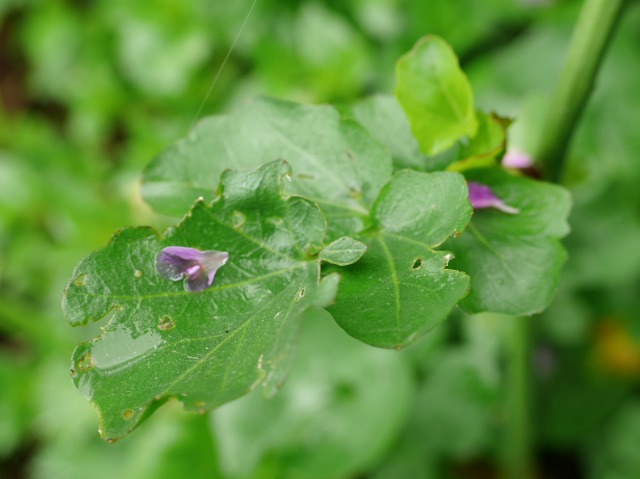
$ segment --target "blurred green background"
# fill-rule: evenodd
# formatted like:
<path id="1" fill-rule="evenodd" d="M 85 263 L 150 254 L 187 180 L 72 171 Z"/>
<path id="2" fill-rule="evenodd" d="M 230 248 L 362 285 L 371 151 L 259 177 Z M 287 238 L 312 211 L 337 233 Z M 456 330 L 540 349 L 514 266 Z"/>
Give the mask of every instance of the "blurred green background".
<path id="1" fill-rule="evenodd" d="M 294 479 L 499 478 L 504 460 L 506 367 L 503 337 L 509 325 L 505 318 L 488 314 L 469 317 L 459 312 L 427 338 L 400 353 L 369 348 L 348 337 L 319 312 L 309 315 L 293 375 L 277 399 L 266 403 L 254 393 L 209 415 L 190 415 L 171 402 L 127 438 L 111 446 L 98 438 L 96 415 L 71 384 L 68 369 L 73 345 L 96 335 L 99 329 L 73 330 L 65 324 L 60 311 L 60 294 L 75 264 L 89 252 L 104 245 L 117 228 L 145 223 L 162 229 L 174 220 L 156 215 L 140 200 L 138 179 L 145 162 L 188 131 L 252 4 L 247 0 L 0 0 L 0 478 L 54 479 L 95 478 L 290 478 Z M 640 471 L 640 187 L 640 2 L 630 2 L 604 62 L 597 86 L 572 145 L 567 183 L 573 194 L 572 233 L 565 241 L 570 257 L 553 307 L 533 320 L 533 419 L 537 473 L 540 478 L 638 479 Z M 258 0 L 199 116 L 224 111 L 255 95 L 264 94 L 302 102 L 346 104 L 374 93 L 392 93 L 394 61 L 423 34 L 436 33 L 453 45 L 474 88 L 477 106 L 518 118 L 511 131 L 511 145 L 527 152 L 533 149 L 581 2 L 565 0 Z"/>

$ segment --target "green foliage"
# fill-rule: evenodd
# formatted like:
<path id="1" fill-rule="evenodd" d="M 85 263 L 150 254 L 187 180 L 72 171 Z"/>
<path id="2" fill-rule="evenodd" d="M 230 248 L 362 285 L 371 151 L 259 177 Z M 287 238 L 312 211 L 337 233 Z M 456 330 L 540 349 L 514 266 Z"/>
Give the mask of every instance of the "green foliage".
<path id="1" fill-rule="evenodd" d="M 478 125 L 474 110 L 472 91 L 466 77 L 459 66 L 457 58 L 449 45 L 438 37 L 426 37 L 416 43 L 412 50 L 398 61 L 396 69 L 396 97 L 409 118 L 412 132 L 419 144 L 422 152 L 427 155 L 439 153 L 449 148 L 460 138 L 475 136 Z"/>
<path id="2" fill-rule="evenodd" d="M 566 252 L 558 240 L 569 232 L 569 227 L 566 221 L 571 203 L 569 194 L 561 187 L 511 175 L 496 169 L 480 169 L 467 172 L 469 179 L 490 186 L 496 195 L 508 205 L 519 209 L 519 213 L 510 215 L 491 209 L 476 211 L 467 230 L 460 237 L 448 242 L 445 247 L 451 249 L 456 257 L 450 265 L 468 273 L 471 278 L 471 293 L 460 303 L 464 308 L 473 313 L 489 311 L 515 315 L 529 315 L 543 311 L 553 298 L 562 266 L 566 259 Z"/>
<path id="3" fill-rule="evenodd" d="M 326 262 L 340 266 L 346 266 L 354 263 L 360 259 L 367 249 L 366 245 L 350 237 L 341 237 L 325 247 L 319 254 L 319 259 Z"/>
<path id="4" fill-rule="evenodd" d="M 308 477 L 310 470 L 329 478 L 473 478 L 504 475 L 501 443 L 512 420 L 503 396 L 506 385 L 504 335 L 513 318 L 485 314 L 466 316 L 460 310 L 547 311 L 531 319 L 534 456 L 541 477 L 634 478 L 640 345 L 637 322 L 640 257 L 638 138 L 640 115 L 638 44 L 640 9 L 630 1 L 571 145 L 565 184 L 574 200 L 566 239 L 567 194 L 556 187 L 498 170 L 503 151 L 535 152 L 553 88 L 581 2 L 356 0 L 259 0 L 236 40 L 252 1 L 233 2 L 8 0 L 0 3 L 0 405 L 0 476 L 62 479 L 119 477 L 123 479 L 263 477 Z M 275 276 L 262 285 L 290 288 L 309 279 L 300 313 L 275 334 L 271 322 L 239 331 L 232 341 L 241 348 L 231 366 L 246 358 L 248 369 L 228 376 L 242 395 L 259 374 L 257 350 L 270 345 L 284 353 L 276 382 L 289 378 L 272 400 L 263 400 L 260 388 L 206 415 L 184 413 L 179 397 L 156 410 L 155 396 L 141 397 L 190 360 L 191 350 L 170 357 L 171 345 L 154 350 L 146 338 L 176 338 L 188 323 L 193 337 L 219 326 L 204 311 L 224 281 L 271 268 L 266 262 L 240 273 L 231 261 L 220 270 L 211 290 L 187 296 L 181 285 L 158 277 L 153 265 L 156 252 L 169 243 L 219 248 L 199 241 L 219 235 L 211 220 L 197 228 L 193 216 L 160 237 L 149 229 L 125 229 L 103 248 L 113 231 L 125 225 L 151 224 L 161 232 L 196 205 L 194 215 L 204 215 L 218 195 L 215 189 L 225 169 L 245 170 L 283 159 L 293 166 L 281 203 L 294 194 L 327 221 L 327 237 L 308 255 L 298 251 L 320 231 L 305 225 L 285 253 L 290 264 L 300 264 L 300 277 Z M 428 243 L 432 229 L 401 231 L 403 239 L 394 244 L 388 231 L 424 204 L 400 195 L 389 203 L 406 205 L 398 210 L 377 209 L 393 183 L 404 180 L 414 199 L 430 196 L 406 178 L 428 178 L 433 173 L 449 186 L 432 204 L 463 195 L 461 177 L 490 184 L 501 200 L 520 209 L 518 216 L 482 209 L 442 244 Z M 425 138 L 452 145 L 438 153 L 423 153 L 412 131 L 415 121 L 393 95 L 395 62 L 424 34 L 432 35 L 415 52 L 434 46 L 448 79 L 436 91 L 454 91 L 453 101 L 436 102 L 437 110 L 458 103 L 464 113 L 440 139 L 431 128 Z M 69 352 L 78 344 L 124 368 L 110 379 L 89 361 L 79 377 L 105 375 L 105 382 L 89 382 L 111 423 L 122 425 L 120 435 L 153 412 L 153 419 L 122 440 L 108 445 L 97 436 L 95 414 L 84 398 L 90 387 L 69 382 Z M 79 259 L 90 254 L 104 263 L 90 266 L 110 283 L 84 283 L 132 298 L 73 299 L 72 321 L 86 325 L 70 329 L 60 313 L 59 296 Z M 406 292 L 401 327 L 379 335 L 363 320 L 336 314 L 346 294 L 355 309 L 394 310 L 390 263 L 409 278 L 398 289 Z M 434 297 L 415 293 L 447 276 L 459 280 L 459 296 L 436 296 L 448 304 L 431 315 Z M 371 347 L 346 335 L 333 321 L 339 317 L 345 329 L 392 347 L 417 339 L 399 353 Z M 149 290 L 173 292 L 162 304 L 133 298 L 142 283 Z M 220 391 L 195 370 L 188 380 L 209 399 Z M 431 258 L 432 273 L 416 278 L 408 269 L 416 258 Z M 121 416 L 136 394 L 147 414 L 127 421 Z M 260 291 L 244 289 L 248 298 L 234 299 L 239 321 Z M 244 331 L 257 334 L 252 357 L 237 339 Z M 156 309 L 182 321 L 162 331 Z M 142 193 L 155 212 L 140 200 L 139 177 L 147 160 L 157 156 L 143 171 Z M 183 224 L 192 224 L 194 242 L 182 242 Z M 366 284 L 374 284 L 380 294 L 362 300 Z M 256 221 L 280 232 L 291 239 L 286 226 Z M 559 296 L 549 305 L 562 264 Z M 377 238 L 385 240 L 394 262 L 389 262 Z M 474 117 L 478 131 L 460 132 Z M 208 89 L 224 60 L 225 65 L 208 97 Z M 335 318 L 319 310 L 329 304 Z M 247 203 L 262 203 L 248 193 Z"/>
<path id="5" fill-rule="evenodd" d="M 458 154 L 461 161 L 456 165 L 452 165 L 457 169 L 466 169 L 476 167 L 491 166 L 495 166 L 497 160 L 504 152 L 506 145 L 506 130 L 510 121 L 501 118 L 494 114 L 489 115 L 481 111 L 477 111 L 478 126 L 478 130 L 476 135 L 466 144 L 461 147 Z"/>
<path id="6" fill-rule="evenodd" d="M 471 210 L 463 177 L 454 173 L 426 173 L 403 171 L 396 174 L 382 190 L 371 212 L 372 229 L 366 231 L 358 238 L 367 244 L 368 249 L 362 260 L 352 266 L 343 269 L 341 283 L 335 304 L 329 310 L 340 325 L 353 336 L 375 346 L 400 348 L 412 342 L 443 321 L 456 303 L 467 293 L 469 278 L 461 272 L 445 269 L 452 255 L 433 249 L 451 235 L 460 233 L 469 221 Z"/>
<path id="7" fill-rule="evenodd" d="M 387 147 L 392 155 L 394 167 L 398 169 L 405 168 L 411 168 L 420 170 L 428 168 L 429 163 L 427 159 L 420 151 L 416 140 L 412 135 L 408 120 L 394 96 L 376 95 L 357 102 L 351 108 L 351 113 L 356 120 L 367 129 L 371 136 Z"/>
<path id="8" fill-rule="evenodd" d="M 63 308 L 71 325 L 79 325 L 110 315 L 108 324 L 98 338 L 77 347 L 73 355 L 72 376 L 77 387 L 95 406 L 101 418 L 101 434 L 107 439 L 116 439 L 132 429 L 160 403 L 174 396 L 188 409 L 204 411 L 242 395 L 261 383 L 271 394 L 281 382 L 288 368 L 302 312 L 313 302 L 319 279 L 319 263 L 313 257 L 322 247 L 326 227 L 324 219 L 315 204 L 296 196 L 282 198 L 282 178 L 291 172 L 284 162 L 274 162 L 248 173 L 229 171 L 223 174 L 219 188 L 221 196 L 210 205 L 199 200 L 185 219 L 161 238 L 147 228 L 125 229 L 117 233 L 108 246 L 85 259 L 76 269 L 64 295 Z M 171 244 L 230 252 L 230 261 L 218 272 L 214 286 L 199 295 L 184 291 L 181 284 L 165 280 L 154 271 L 154 258 L 162 248 Z M 334 281 L 329 275 L 324 283 Z"/>
<path id="9" fill-rule="evenodd" d="M 594 472 L 594 477 L 605 479 L 621 479 L 633 477 L 640 472 L 640 461 L 633 451 L 633 445 L 638 442 L 640 431 L 640 409 L 637 401 L 631 401 L 615 413 L 603 430 L 602 441 L 600 445 L 593 445 L 592 450 L 596 452 L 590 455 L 590 462 Z"/>
<path id="10" fill-rule="evenodd" d="M 361 230 L 363 226 L 362 218 L 391 174 L 391 163 L 387 153 L 355 122 L 341 119 L 331 106 L 307 106 L 266 99 L 256 99 L 230 114 L 204 119 L 196 126 L 190 135 L 162 153 L 149 164 L 143 175 L 143 197 L 153 208 L 162 213 L 179 216 L 200 196 L 211 200 L 215 180 L 225 168 L 252 168 L 269 161 L 284 159 L 292 165 L 293 174 L 286 191 L 302 195 L 318 204 L 328 219 L 330 239 L 334 239 Z"/>
<path id="11" fill-rule="evenodd" d="M 327 313 L 311 310 L 305 317 L 305 327 L 301 335 L 298 355 L 285 388 L 274 399 L 266 400 L 260 395 L 253 393 L 216 411 L 213 416 L 213 427 L 220 444 L 222 471 L 235 478 L 277 477 L 282 479 L 304 477 L 310 470 L 317 479 L 347 477 L 373 464 L 379 452 L 387 448 L 389 439 L 397 434 L 409 411 L 409 403 L 413 390 L 407 365 L 397 354 L 368 347 L 350 338 L 338 328 Z"/>
<path id="12" fill-rule="evenodd" d="M 203 119 L 188 136 L 156 157 L 145 170 L 142 194 L 157 211 L 177 216 L 196 200 L 188 216 L 161 239 L 148 229 L 121 230 L 107 247 L 81 262 L 66 289 L 63 308 L 73 326 L 111 316 L 100 337 L 75 349 L 72 372 L 76 386 L 99 410 L 102 434 L 111 440 L 123 436 L 170 397 L 177 397 L 188 409 L 205 411 L 238 397 L 262 382 L 270 393 L 285 379 L 300 317 L 307 306 L 327 307 L 337 323 L 352 336 L 374 346 L 399 349 L 417 340 L 445 320 L 458 302 L 471 312 L 490 311 L 529 315 L 549 305 L 565 255 L 557 239 L 567 233 L 568 196 L 559 188 L 515 177 L 496 168 L 496 157 L 505 150 L 505 123 L 493 115 L 475 114 L 470 87 L 450 47 L 442 39 L 426 37 L 398 62 L 396 97 L 407 113 L 407 120 L 394 101 L 383 97 L 354 107 L 353 116 L 361 118 L 378 139 L 391 141 L 396 164 L 464 170 L 468 177 L 491 187 L 499 197 L 522 210 L 518 215 L 479 211 L 466 231 L 472 212 L 464 176 L 453 172 L 399 171 L 391 178 L 391 157 L 356 121 L 341 117 L 330 106 L 307 106 L 266 99 L 253 100 L 230 114 Z M 161 248 L 174 245 L 227 251 L 231 258 L 209 290 L 194 296 L 161 279 L 153 270 L 154 258 Z M 411 128 L 423 152 L 432 155 L 459 143 L 445 161 L 422 157 L 408 141 L 409 149 L 400 146 Z M 447 268 L 454 255 L 435 249 L 444 242 L 456 254 L 459 271 Z M 272 161 L 249 173 L 224 169 L 253 167 Z M 388 132 L 382 120 L 385 116 L 398 122 Z M 295 195 L 283 198 L 282 175 L 288 176 L 286 191 Z M 217 193 L 212 187 L 213 179 L 223 174 Z M 293 165 L 293 173 L 283 170 L 283 158 Z M 158 373 L 154 364 L 172 364 Z M 533 253 L 538 262 L 527 262 Z M 319 289 L 321 260 L 323 280 Z"/>

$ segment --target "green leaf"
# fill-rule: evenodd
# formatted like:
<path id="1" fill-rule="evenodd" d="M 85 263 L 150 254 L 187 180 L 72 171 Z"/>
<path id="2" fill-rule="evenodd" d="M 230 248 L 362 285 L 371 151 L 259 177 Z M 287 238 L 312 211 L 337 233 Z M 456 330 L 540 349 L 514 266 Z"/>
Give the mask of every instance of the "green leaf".
<path id="1" fill-rule="evenodd" d="M 411 168 L 421 170 L 426 169 L 426 157 L 421 153 L 417 142 L 411 133 L 410 125 L 406 116 L 395 97 L 384 95 L 376 95 L 353 104 L 350 110 L 351 115 L 378 141 L 390 150 L 395 168 Z"/>
<path id="2" fill-rule="evenodd" d="M 437 363 L 418 392 L 416 417 L 411 418 L 422 433 L 423 455 L 437 451 L 453 457 L 473 457 L 481 454 L 495 436 L 494 424 L 495 420 L 493 416 L 497 401 L 499 384 L 496 375 L 487 374 L 487 366 L 494 366 L 483 352 L 465 345 L 464 347 L 451 347 L 437 358 Z"/>
<path id="3" fill-rule="evenodd" d="M 319 259 L 329 263 L 341 266 L 346 266 L 354 263 L 360 259 L 365 253 L 367 249 L 366 245 L 350 237 L 341 237 L 325 247 L 319 254 Z"/>
<path id="4" fill-rule="evenodd" d="M 121 230 L 105 248 L 92 254 L 78 265 L 64 293 L 63 309 L 71 325 L 80 325 L 109 316 L 100 336 L 77 347 L 73 354 L 72 377 L 77 388 L 94 406 L 100 417 L 101 436 L 109 440 L 117 439 L 131 430 L 164 401 L 174 396 L 188 410 L 205 411 L 243 395 L 262 382 L 267 393 L 272 393 L 287 373 L 301 314 L 309 305 L 329 302 L 336 285 L 336 276 L 325 278 L 329 285 L 318 288 L 319 262 L 309 255 L 321 250 L 326 222 L 315 204 L 298 196 L 282 197 L 282 179 L 290 174 L 289 166 L 280 160 L 250 172 L 226 171 L 222 176 L 219 188 L 221 196 L 211 204 L 199 200 L 184 220 L 160 238 L 151 228 L 132 228 Z M 187 293 L 180 282 L 170 282 L 155 272 L 155 257 L 161 249 L 171 245 L 227 251 L 230 259 L 217 273 L 213 286 L 201 293 Z"/>
<path id="5" fill-rule="evenodd" d="M 358 231 L 364 226 L 362 221 L 381 188 L 391 175 L 391 160 L 385 149 L 371 138 L 362 127 L 353 121 L 340 119 L 336 110 L 329 106 L 307 106 L 266 99 L 257 99 L 247 103 L 229 115 L 206 118 L 197 125 L 190 135 L 156 157 L 146 168 L 143 177 L 142 193 L 146 201 L 158 212 L 180 217 L 200 195 L 206 200 L 213 199 L 215 180 L 226 167 L 251 168 L 272 160 L 284 159 L 290 163 L 295 173 L 287 185 L 287 192 L 299 194 L 319 204 L 329 220 L 331 240 Z"/>
<path id="6" fill-rule="evenodd" d="M 0 380 L 3 386 L 0 392 L 0 413 L 3 419 L 0 423 L 0 459 L 5 460 L 17 449 L 20 444 L 26 441 L 28 436 L 29 426 L 35 413 L 33 402 L 34 389 L 33 385 L 35 377 L 32 373 L 33 365 L 21 360 L 7 348 L 0 348 Z"/>
<path id="7" fill-rule="evenodd" d="M 460 304 L 469 312 L 491 311 L 514 315 L 529 315 L 542 311 L 549 305 L 555 292 L 560 272 L 566 258 L 566 253 L 559 240 L 569 232 L 567 220 L 571 202 L 569 193 L 561 187 L 512 175 L 500 169 L 481 169 L 465 172 L 468 179 L 491 187 L 495 195 L 509 205 L 520 210 L 518 214 L 511 215 L 492 209 L 477 210 L 464 234 L 447 242 L 445 246 L 454 253 L 455 259 L 450 265 L 469 274 L 471 278 L 471 292 Z"/>
<path id="8" fill-rule="evenodd" d="M 463 177 L 456 173 L 442 172 L 429 174 L 407 170 L 397 173 L 382 190 L 371 212 L 372 229 L 357 238 L 368 246 L 368 251 L 358 263 L 340 269 L 341 281 L 335 304 L 329 308 L 336 321 L 351 335 L 365 342 L 379 347 L 400 348 L 419 338 L 446 318 L 453 307 L 467 292 L 470 279 L 463 273 L 445 268 L 452 255 L 433 249 L 452 235 L 463 231 L 471 215 L 471 208 L 467 199 L 468 192 Z M 324 271 L 335 271 L 331 266 Z"/>
<path id="9" fill-rule="evenodd" d="M 640 267 L 640 221 L 638 221 L 637 204 L 624 193 L 619 182 L 607 186 L 600 191 L 593 187 L 583 187 L 583 191 L 575 191 L 575 205 L 570 216 L 573 227 L 572 234 L 567 239 L 566 245 L 571 254 L 571 268 L 567 268 L 563 278 L 574 287 L 611 287 L 619 291 L 621 285 L 630 284 L 637 278 Z"/>
<path id="10" fill-rule="evenodd" d="M 467 143 L 460 148 L 459 155 L 459 161 L 455 162 L 448 167 L 448 171 L 462 171 L 468 169 L 496 166 L 498 157 L 504 150 L 506 146 L 506 129 L 510 123 L 510 120 L 502 118 L 493 113 L 487 114 L 481 111 L 477 111 L 478 125 L 478 129 L 476 135 Z"/>
<path id="11" fill-rule="evenodd" d="M 473 106 L 473 96 L 468 80 L 460 68 L 454 52 L 445 41 L 435 36 L 426 36 L 417 42 L 415 46 L 396 63 L 396 84 L 395 95 L 408 117 L 412 132 L 418 142 L 421 151 L 427 156 L 442 152 L 452 146 L 456 141 L 465 136 L 472 137 L 476 134 L 477 122 Z"/>
<path id="12" fill-rule="evenodd" d="M 599 428 L 590 439 L 586 456 L 592 477 L 607 479 L 623 479 L 636 477 L 640 476 L 640 458 L 635 452 L 634 445 L 640 441 L 640 402 L 630 394 L 628 400 L 620 401 L 611 407 L 609 415 L 598 424 Z"/>
<path id="13" fill-rule="evenodd" d="M 277 396 L 267 401 L 254 393 L 213 412 L 213 429 L 216 434 L 221 467 L 227 476 L 239 479 L 275 477 L 282 479 L 309 477 L 327 479 L 354 477 L 378 461 L 398 434 L 409 411 L 413 390 L 409 366 L 397 353 L 369 347 L 347 336 L 324 311 L 309 311 L 304 320 L 300 340 L 300 347 L 289 379 Z"/>

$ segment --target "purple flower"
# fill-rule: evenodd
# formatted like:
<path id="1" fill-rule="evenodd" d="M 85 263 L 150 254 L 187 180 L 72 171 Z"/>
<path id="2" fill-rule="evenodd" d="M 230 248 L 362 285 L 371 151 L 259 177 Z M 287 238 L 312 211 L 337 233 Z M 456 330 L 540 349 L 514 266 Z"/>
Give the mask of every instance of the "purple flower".
<path id="1" fill-rule="evenodd" d="M 509 149 L 502 159 L 502 166 L 510 168 L 526 170 L 534 166 L 533 162 L 529 155 L 519 150 L 513 149 Z"/>
<path id="2" fill-rule="evenodd" d="M 204 290 L 211 286 L 217 270 L 227 262 L 229 256 L 227 252 L 222 252 L 213 250 L 201 251 L 193 248 L 176 246 L 171 246 L 163 249 L 156 257 L 156 270 L 163 277 L 173 281 L 179 281 L 185 279 L 184 284 L 185 290 L 189 292 L 199 292 Z"/>
<path id="3" fill-rule="evenodd" d="M 470 181 L 468 182 L 469 196 L 469 201 L 474 209 L 493 208 L 497 209 L 505 213 L 512 214 L 516 214 L 520 212 L 519 209 L 509 206 L 497 197 L 494 194 L 490 187 L 474 182 Z"/>

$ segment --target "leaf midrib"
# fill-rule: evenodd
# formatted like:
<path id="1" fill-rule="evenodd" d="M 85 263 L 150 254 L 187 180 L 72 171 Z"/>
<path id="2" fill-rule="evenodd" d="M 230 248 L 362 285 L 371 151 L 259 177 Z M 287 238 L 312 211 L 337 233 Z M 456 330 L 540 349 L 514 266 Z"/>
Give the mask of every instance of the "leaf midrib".
<path id="1" fill-rule="evenodd" d="M 204 355 L 190 367 L 171 382 L 159 393 L 155 397 L 169 394 L 169 390 L 202 365 L 211 357 L 223 346 L 229 342 L 233 338 L 241 331 L 244 331 L 247 326 L 264 310 L 270 306 L 280 298 L 283 294 L 291 289 L 291 284 L 289 287 L 285 288 L 248 317 L 239 327 L 234 330 L 225 338 L 212 349 Z"/>
<path id="2" fill-rule="evenodd" d="M 378 240 L 384 252 L 388 265 L 391 274 L 391 278 L 394 290 L 396 306 L 395 316 L 396 324 L 396 339 L 399 343 L 401 339 L 400 335 L 401 327 L 400 315 L 401 311 L 400 290 L 398 277 L 393 257 L 387 245 L 381 235 L 376 238 Z"/>

